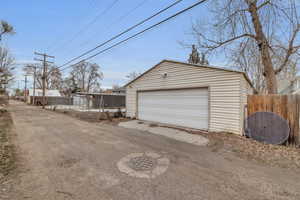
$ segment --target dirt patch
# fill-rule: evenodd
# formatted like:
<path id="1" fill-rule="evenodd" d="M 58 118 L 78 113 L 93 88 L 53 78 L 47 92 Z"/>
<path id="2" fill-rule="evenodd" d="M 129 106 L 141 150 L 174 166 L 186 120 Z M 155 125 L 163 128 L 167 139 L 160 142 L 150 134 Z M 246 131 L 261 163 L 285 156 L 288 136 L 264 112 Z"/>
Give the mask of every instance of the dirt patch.
<path id="1" fill-rule="evenodd" d="M 158 124 L 152 123 L 151 124 L 150 122 L 149 127 L 158 127 Z"/>
<path id="2" fill-rule="evenodd" d="M 107 120 L 101 120 L 100 123 L 103 124 L 107 124 L 117 126 L 120 122 L 124 122 L 132 120 L 128 118 L 121 117 L 119 118 L 112 118 L 112 119 L 111 121 Z"/>
<path id="3" fill-rule="evenodd" d="M 114 113 L 109 113 L 110 116 L 109 119 L 104 119 L 102 114 L 101 116 L 99 112 L 83 112 L 71 110 L 51 110 L 53 109 L 49 110 L 52 111 L 59 113 L 65 114 L 72 117 L 85 121 L 94 123 L 107 124 L 114 125 L 118 125 L 118 123 L 127 121 L 132 120 L 124 117 L 114 117 Z"/>
<path id="4" fill-rule="evenodd" d="M 62 168 L 70 168 L 80 161 L 80 159 L 74 158 L 72 158 L 62 157 L 62 160 L 58 162 L 58 166 Z"/>
<path id="5" fill-rule="evenodd" d="M 197 134 L 207 137 L 210 141 L 209 145 L 213 152 L 217 152 L 221 151 L 226 152 L 232 152 L 236 154 L 241 158 L 252 160 L 272 166 L 277 166 L 285 168 L 289 168 L 300 169 L 300 148 L 291 147 L 280 145 L 275 145 L 265 144 L 255 141 L 255 140 L 237 135 L 225 133 L 209 133 L 193 131 L 190 131 L 190 133 Z"/>
<path id="6" fill-rule="evenodd" d="M 8 97 L 4 95 L 0 95 L 0 106 L 7 105 L 8 103 Z"/>
<path id="7" fill-rule="evenodd" d="M 0 113 L 0 182 L 1 180 L 1 176 L 2 178 L 8 175 L 15 167 L 15 156 L 14 147 L 11 140 L 11 137 L 10 132 L 11 134 L 12 121 L 10 113 L 5 110 L 2 109 Z"/>
<path id="8" fill-rule="evenodd" d="M 2 108 L 0 112 L 0 199 L 12 199 L 10 196 L 14 184 L 13 182 L 15 173 L 12 173 L 15 171 L 16 165 L 16 160 L 15 147 L 12 142 L 13 133 L 12 128 L 12 120 L 11 116 L 9 112 Z"/>

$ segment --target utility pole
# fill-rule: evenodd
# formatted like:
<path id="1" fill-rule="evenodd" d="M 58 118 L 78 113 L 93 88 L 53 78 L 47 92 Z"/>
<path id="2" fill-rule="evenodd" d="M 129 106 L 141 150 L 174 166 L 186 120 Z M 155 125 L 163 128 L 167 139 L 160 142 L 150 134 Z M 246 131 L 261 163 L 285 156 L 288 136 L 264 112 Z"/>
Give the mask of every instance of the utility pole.
<path id="1" fill-rule="evenodd" d="M 32 105 L 35 105 L 35 98 L 36 94 L 35 96 L 36 84 L 36 80 L 37 66 L 35 65 L 28 65 L 25 67 L 33 68 L 33 74 L 31 72 L 30 75 L 33 75 L 33 93 L 32 102 L 31 101 Z"/>
<path id="2" fill-rule="evenodd" d="M 34 72 L 33 79 L 34 77 L 33 84 L 33 100 L 32 105 L 35 105 L 35 95 L 36 81 L 36 70 L 37 68 L 38 67 L 34 66 Z"/>
<path id="3" fill-rule="evenodd" d="M 24 93 L 25 103 L 27 103 L 27 79 L 28 75 L 27 74 L 23 75 L 25 76 L 25 82 L 24 89 Z"/>
<path id="4" fill-rule="evenodd" d="M 31 101 L 32 105 L 35 105 L 35 96 L 36 82 L 36 76 L 37 66 L 33 65 L 29 66 L 32 67 L 34 69 L 33 74 L 33 92 L 32 103 Z"/>
<path id="5" fill-rule="evenodd" d="M 47 70 L 47 64 L 50 63 L 55 63 L 53 62 L 47 61 L 47 58 L 56 58 L 53 56 L 47 55 L 46 53 L 42 54 L 43 53 L 34 52 L 34 54 L 38 56 L 42 56 L 43 59 L 38 59 L 36 58 L 33 60 L 40 61 L 43 63 L 43 68 L 42 81 L 43 97 L 42 103 L 42 107 L 45 108 L 46 98 L 45 100 L 46 86 Z"/>

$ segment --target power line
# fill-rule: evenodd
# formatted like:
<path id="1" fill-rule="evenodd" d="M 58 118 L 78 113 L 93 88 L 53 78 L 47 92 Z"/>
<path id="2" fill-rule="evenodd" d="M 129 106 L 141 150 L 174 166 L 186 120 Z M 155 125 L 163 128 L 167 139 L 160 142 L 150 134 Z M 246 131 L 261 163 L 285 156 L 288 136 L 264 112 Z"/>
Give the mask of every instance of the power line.
<path id="1" fill-rule="evenodd" d="M 114 36 L 108 40 L 87 51 L 84 53 L 74 58 L 69 61 L 58 67 L 59 68 L 63 67 L 76 60 L 90 53 L 99 48 L 112 41 L 128 32 L 141 25 L 148 21 L 164 12 L 169 9 L 173 7 L 182 1 L 184 0 L 178 0 L 176 1 L 170 5 L 162 9 L 156 13 L 152 15 L 151 16 L 146 18 L 140 22 L 128 28 L 124 31 Z"/>
<path id="2" fill-rule="evenodd" d="M 65 39 L 61 39 L 61 37 L 56 37 L 54 41 L 55 42 L 50 42 L 46 48 L 47 51 L 50 51 L 52 48 L 52 52 L 54 49 L 57 49 L 57 43 L 61 42 L 65 42 L 67 40 Z M 94 8 L 96 6 L 92 4 L 95 3 L 94 0 L 90 0 L 89 2 L 90 4 L 89 8 L 90 7 Z M 95 11 L 97 12 L 100 10 L 98 9 Z M 92 17 L 92 15 L 87 16 L 90 17 Z"/>
<path id="3" fill-rule="evenodd" d="M 142 1 L 137 4 L 137 5 L 121 16 L 115 20 L 107 26 L 105 28 L 101 28 L 107 32 L 115 25 L 123 21 L 131 14 L 136 10 L 143 6 L 148 0 L 142 0 Z M 85 46 L 93 41 L 94 39 L 99 33 L 97 32 L 95 32 L 91 37 L 83 42 L 82 42 L 78 45 L 81 47 Z M 63 53 L 63 55 L 68 55 L 72 53 L 72 51 L 68 51 L 68 52 Z M 101 33 L 103 34 L 103 30 Z"/>
<path id="4" fill-rule="evenodd" d="M 148 0 L 144 0 L 141 2 L 132 9 L 117 19 L 114 23 L 118 22 L 123 19 L 130 15 L 130 14 L 145 4 Z"/>
<path id="5" fill-rule="evenodd" d="M 144 0 L 138 4 L 133 8 L 115 20 L 106 28 L 105 29 L 106 31 L 110 29 L 111 29 L 111 27 L 118 23 L 119 23 L 124 20 L 135 11 L 141 7 L 148 1 L 150 0 Z M 83 42 L 78 46 L 82 46 L 86 45 L 91 42 L 92 39 L 90 38 L 94 38 L 98 33 L 94 34 L 92 34 L 94 35 L 84 42 Z"/>
<path id="6" fill-rule="evenodd" d="M 186 12 L 199 5 L 207 1 L 208 0 L 202 0 L 198 2 L 172 15 L 157 23 L 135 34 L 119 42 L 115 43 L 115 44 L 88 57 L 70 66 L 66 67 L 60 70 L 62 71 L 69 68 L 70 67 L 86 60 L 88 60 L 101 54 L 117 46 L 118 46 L 123 43 L 126 42 L 131 39 L 137 37 L 137 36 L 142 34 L 170 20 L 185 12 Z"/>
<path id="7" fill-rule="evenodd" d="M 73 42 L 78 36 L 89 28 L 89 26 L 92 26 L 99 18 L 100 17 L 106 14 L 119 0 L 114 0 L 107 8 L 100 13 L 94 17 L 94 19 L 87 24 L 82 28 L 71 38 L 65 42 L 61 45 L 51 51 L 52 52 L 57 49 L 61 48 L 63 46 L 69 45 L 68 44 Z"/>

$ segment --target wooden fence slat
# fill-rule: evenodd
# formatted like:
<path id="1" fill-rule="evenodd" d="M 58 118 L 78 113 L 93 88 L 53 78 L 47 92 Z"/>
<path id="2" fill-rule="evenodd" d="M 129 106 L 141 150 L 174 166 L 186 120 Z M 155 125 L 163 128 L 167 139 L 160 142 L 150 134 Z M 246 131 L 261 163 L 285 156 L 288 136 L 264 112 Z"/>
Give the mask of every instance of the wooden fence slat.
<path id="1" fill-rule="evenodd" d="M 300 142 L 300 135 L 299 130 L 300 132 L 299 124 L 300 120 L 299 116 L 300 118 L 300 95 L 296 95 L 296 99 L 295 102 L 296 100 L 295 111 L 295 118 L 296 122 L 295 127 L 295 133 L 296 133 L 294 137 L 296 138 L 294 138 L 296 142 L 295 141 L 295 145 L 298 145 Z"/>

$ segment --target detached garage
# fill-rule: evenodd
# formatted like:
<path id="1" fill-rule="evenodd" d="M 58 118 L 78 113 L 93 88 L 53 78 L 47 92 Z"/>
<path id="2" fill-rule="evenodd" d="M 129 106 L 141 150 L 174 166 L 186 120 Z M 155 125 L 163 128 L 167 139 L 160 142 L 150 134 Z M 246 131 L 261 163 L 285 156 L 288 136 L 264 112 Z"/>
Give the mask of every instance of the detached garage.
<path id="1" fill-rule="evenodd" d="M 247 94 L 252 94 L 252 88 L 250 82 L 247 78 L 244 73 L 237 71 L 208 66 L 203 66 L 167 60 L 164 60 L 147 71 L 126 85 L 126 99 L 127 117 L 185 127 L 218 132 L 223 131 L 241 134 L 243 130 L 244 112 L 247 101 Z"/>

